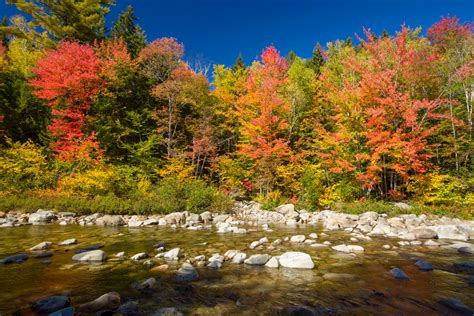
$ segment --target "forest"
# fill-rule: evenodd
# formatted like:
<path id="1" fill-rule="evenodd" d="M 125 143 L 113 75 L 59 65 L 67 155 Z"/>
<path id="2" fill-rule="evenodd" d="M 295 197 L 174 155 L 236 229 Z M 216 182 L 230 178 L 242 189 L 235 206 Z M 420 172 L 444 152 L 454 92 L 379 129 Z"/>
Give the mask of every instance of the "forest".
<path id="1" fill-rule="evenodd" d="M 339 209 L 366 210 L 390 207 L 393 202 L 407 201 L 422 212 L 442 212 L 472 218 L 474 202 L 473 139 L 474 65 L 474 23 L 451 16 L 443 17 L 426 30 L 402 25 L 396 34 L 374 34 L 370 29 L 354 30 L 359 36 L 315 46 L 310 58 L 302 58 L 291 52 L 285 56 L 274 46 L 265 47 L 252 63 L 247 65 L 240 55 L 232 67 L 187 62 L 184 44 L 169 36 L 148 41 L 131 5 L 107 28 L 106 18 L 113 0 L 67 1 L 10 1 L 22 14 L 3 18 L 0 29 L 0 210 L 51 208 L 83 212 L 146 214 L 188 210 L 193 212 L 230 210 L 235 200 L 255 200 L 268 210 L 289 201 L 306 210 Z"/>

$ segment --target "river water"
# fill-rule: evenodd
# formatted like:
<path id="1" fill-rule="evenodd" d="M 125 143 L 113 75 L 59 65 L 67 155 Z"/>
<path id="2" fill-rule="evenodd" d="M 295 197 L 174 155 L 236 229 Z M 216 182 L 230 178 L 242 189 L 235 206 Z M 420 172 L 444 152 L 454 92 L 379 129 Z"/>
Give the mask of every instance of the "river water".
<path id="1" fill-rule="evenodd" d="M 322 314 L 347 315 L 370 315 L 404 314 L 409 315 L 456 314 L 438 301 L 455 297 L 473 308 L 474 288 L 466 280 L 467 273 L 453 273 L 452 264 L 458 262 L 473 261 L 472 257 L 458 254 L 456 250 L 440 247 L 435 248 L 409 246 L 387 251 L 382 246 L 386 244 L 398 246 L 396 239 L 376 238 L 370 241 L 349 242 L 350 235 L 345 232 L 327 232 L 328 236 L 318 238 L 318 242 L 329 241 L 334 245 L 342 243 L 357 244 L 365 248 L 365 253 L 353 255 L 337 252 L 330 248 L 320 249 L 308 245 L 286 242 L 273 249 L 248 250 L 248 246 L 253 241 L 266 236 L 271 242 L 278 238 L 300 234 L 321 233 L 317 227 L 275 228 L 270 232 L 259 229 L 250 230 L 247 234 L 218 234 L 214 229 L 195 231 L 180 229 L 147 227 L 137 229 L 46 225 L 0 229 L 0 258 L 22 252 L 42 241 L 53 241 L 51 263 L 46 264 L 32 257 L 22 264 L 0 265 L 0 315 L 12 314 L 31 315 L 29 308 L 31 302 L 49 295 L 66 295 L 70 297 L 73 306 L 92 300 L 107 292 L 116 291 L 121 294 L 122 302 L 135 301 L 139 303 L 141 314 L 148 314 L 162 307 L 176 307 L 186 315 L 285 315 L 293 306 L 304 306 Z M 198 268 L 200 279 L 185 285 L 172 282 L 175 271 L 185 259 L 204 254 L 208 257 L 215 253 L 223 254 L 230 249 L 241 250 L 249 255 L 260 253 L 279 255 L 286 251 L 302 251 L 310 254 L 316 265 L 315 270 L 276 269 L 225 262 L 221 269 L 215 271 L 205 267 Z M 181 247 L 184 258 L 164 272 L 152 272 L 140 262 L 115 259 L 113 254 L 124 250 L 129 256 L 143 251 L 154 256 L 153 246 L 160 241 L 165 241 L 167 249 Z M 110 259 L 100 264 L 73 263 L 72 258 L 75 249 L 98 243 L 102 244 Z M 157 277 L 158 285 L 154 290 L 143 293 L 132 289 L 132 284 L 146 279 L 151 276 Z M 430 272 L 421 272 L 414 263 L 414 258 L 421 258 L 431 263 L 435 269 Z M 405 281 L 394 279 L 389 272 L 394 266 L 401 269 L 411 278 Z M 79 244 L 71 246 L 58 246 L 59 241 L 75 237 Z M 158 264 L 165 263 L 162 259 L 154 259 Z"/>

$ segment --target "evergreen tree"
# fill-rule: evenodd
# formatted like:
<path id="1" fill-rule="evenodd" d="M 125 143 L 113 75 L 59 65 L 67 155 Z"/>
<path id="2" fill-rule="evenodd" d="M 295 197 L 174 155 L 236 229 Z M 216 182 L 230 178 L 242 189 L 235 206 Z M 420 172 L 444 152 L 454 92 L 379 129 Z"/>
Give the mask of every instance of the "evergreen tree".
<path id="1" fill-rule="evenodd" d="M 34 1 L 22 0 L 7 0 L 7 3 L 15 5 L 18 10 L 31 17 L 31 19 L 28 23 L 28 27 L 35 31 L 37 38 L 41 38 L 41 32 L 44 31 L 48 37 L 43 37 L 44 41 L 43 45 L 50 46 L 55 46 L 55 42 L 66 39 L 92 43 L 94 40 L 104 38 L 106 33 L 105 24 L 105 16 L 110 10 L 110 6 L 114 4 L 114 0 L 63 0 L 59 1 L 43 0 Z M 0 31 L 18 37 L 25 38 L 23 30 L 19 29 L 16 25 L 0 27 Z"/>
<path id="2" fill-rule="evenodd" d="M 321 46 L 318 42 L 314 50 L 313 49 L 313 54 L 311 58 L 307 61 L 307 67 L 308 67 L 314 70 L 315 74 L 319 76 L 320 72 L 321 72 L 321 68 L 324 64 L 323 51 Z"/>
<path id="3" fill-rule="evenodd" d="M 134 15 L 134 11 L 133 6 L 129 5 L 126 10 L 122 12 L 118 18 L 117 22 L 113 22 L 112 37 L 117 38 L 122 38 L 127 47 L 127 49 L 133 58 L 137 57 L 139 53 L 146 45 L 147 41 L 145 33 L 142 28 L 135 22 L 139 19 Z"/>
<path id="4" fill-rule="evenodd" d="M 9 46 L 8 45 L 8 36 L 6 33 L 6 32 L 0 30 L 0 44 L 1 44 L 5 47 Z M 8 23 L 7 18 L 8 17 L 4 16 L 1 21 L 0 23 L 0 27 L 4 27 L 8 26 Z"/>
<path id="5" fill-rule="evenodd" d="M 232 65 L 232 70 L 235 71 L 239 70 L 240 69 L 245 69 L 246 67 L 246 66 L 243 59 L 242 53 L 240 53 L 237 58 L 233 66 Z"/>
<path id="6" fill-rule="evenodd" d="M 292 50 L 291 50 L 286 57 L 287 62 L 288 60 L 289 65 L 291 65 L 295 60 L 297 56 L 296 55 L 294 51 Z"/>

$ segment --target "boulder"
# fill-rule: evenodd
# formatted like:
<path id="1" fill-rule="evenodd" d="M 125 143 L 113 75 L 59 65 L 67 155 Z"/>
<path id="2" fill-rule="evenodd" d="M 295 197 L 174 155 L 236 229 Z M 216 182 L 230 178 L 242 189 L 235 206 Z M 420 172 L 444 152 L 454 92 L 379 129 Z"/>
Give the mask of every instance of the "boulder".
<path id="1" fill-rule="evenodd" d="M 69 306 L 70 304 L 70 299 L 66 296 L 50 296 L 45 298 L 44 298 L 34 302 L 31 305 L 31 307 L 36 313 L 41 314 L 50 314 L 65 308 Z"/>
<path id="2" fill-rule="evenodd" d="M 412 233 L 414 235 L 415 239 L 427 239 L 436 238 L 438 234 L 437 233 L 437 232 L 432 229 L 423 227 L 419 227 L 414 229 L 413 229 L 409 232 Z"/>
<path id="3" fill-rule="evenodd" d="M 78 307 L 79 311 L 83 313 L 93 313 L 101 310 L 114 309 L 120 306 L 121 300 L 120 295 L 116 292 L 109 292 L 90 302 L 83 304 Z"/>
<path id="4" fill-rule="evenodd" d="M 306 237 L 303 235 L 295 235 L 290 238 L 290 242 L 301 243 L 305 241 Z"/>
<path id="5" fill-rule="evenodd" d="M 139 253 L 134 255 L 129 259 L 131 259 L 135 261 L 143 260 L 144 259 L 148 258 L 148 254 L 146 253 Z"/>
<path id="6" fill-rule="evenodd" d="M 235 254 L 233 258 L 232 259 L 232 263 L 236 264 L 240 264 L 244 262 L 247 257 L 248 256 L 244 253 L 240 252 L 236 254 Z"/>
<path id="7" fill-rule="evenodd" d="M 265 265 L 265 267 L 272 268 L 278 268 L 280 264 L 279 265 L 279 261 L 277 257 L 273 256 Z"/>
<path id="8" fill-rule="evenodd" d="M 77 254 L 94 250 L 96 250 L 100 249 L 104 247 L 104 245 L 100 244 L 94 244 L 96 245 L 92 245 L 76 250 L 75 253 Z"/>
<path id="9" fill-rule="evenodd" d="M 185 222 L 186 218 L 186 214 L 183 212 L 173 212 L 171 213 L 166 215 L 164 218 L 168 224 L 180 224 Z"/>
<path id="10" fill-rule="evenodd" d="M 155 278 L 151 277 L 140 283 L 133 285 L 133 289 L 134 288 L 137 290 L 142 291 L 150 289 L 156 286 L 157 282 Z"/>
<path id="11" fill-rule="evenodd" d="M 279 260 L 280 265 L 287 268 L 306 269 L 313 269 L 315 265 L 311 258 L 308 254 L 301 252 L 285 252 L 284 254 L 280 256 L 278 262 Z"/>
<path id="12" fill-rule="evenodd" d="M 458 299 L 453 298 L 449 298 L 449 299 L 439 301 L 440 304 L 449 308 L 453 310 L 462 315 L 467 315 L 471 316 L 474 315 L 474 309 L 470 308 L 461 301 Z"/>
<path id="13" fill-rule="evenodd" d="M 123 304 L 117 309 L 116 314 L 126 316 L 137 316 L 141 314 L 139 306 L 139 303 L 135 301 L 131 301 L 124 304 Z"/>
<path id="14" fill-rule="evenodd" d="M 59 245 L 63 246 L 72 245 L 76 244 L 77 242 L 77 240 L 73 238 L 69 239 L 67 239 L 59 243 Z"/>
<path id="15" fill-rule="evenodd" d="M 67 307 L 62 309 L 61 309 L 53 313 L 50 313 L 49 316 L 74 316 L 75 312 L 75 309 L 72 307 Z"/>
<path id="16" fill-rule="evenodd" d="M 440 225 L 432 228 L 437 231 L 438 238 L 440 239 L 444 239 L 461 240 L 465 241 L 469 240 L 470 236 L 469 233 L 465 231 L 462 227 L 455 225 Z"/>
<path id="17" fill-rule="evenodd" d="M 125 223 L 124 222 L 121 216 L 117 215 L 104 215 L 104 216 L 99 218 L 96 220 L 96 224 L 100 226 L 109 226 L 113 227 L 122 225 Z"/>
<path id="18" fill-rule="evenodd" d="M 433 269 L 432 265 L 428 262 L 424 260 L 420 259 L 415 262 L 415 265 L 419 267 L 420 270 L 425 271 L 432 271 Z"/>
<path id="19" fill-rule="evenodd" d="M 246 264 L 251 265 L 264 265 L 270 260 L 270 256 L 267 254 L 257 254 L 251 256 L 243 262 Z"/>
<path id="20" fill-rule="evenodd" d="M 349 253 L 356 252 L 364 252 L 364 248 L 360 246 L 356 245 L 348 245 L 343 244 L 335 246 L 334 246 L 331 248 L 337 251 Z"/>
<path id="21" fill-rule="evenodd" d="M 36 212 L 29 215 L 28 219 L 28 223 L 33 224 L 37 224 L 48 223 L 56 219 L 57 218 L 53 211 L 48 210 L 50 211 L 42 210 L 41 209 Z"/>
<path id="22" fill-rule="evenodd" d="M 275 211 L 283 215 L 284 215 L 285 218 L 290 219 L 294 219 L 296 220 L 298 218 L 299 214 L 295 209 L 295 206 L 292 204 L 285 204 L 276 208 Z"/>
<path id="23" fill-rule="evenodd" d="M 74 255 L 72 259 L 75 261 L 84 262 L 101 262 L 106 260 L 107 259 L 107 255 L 104 251 L 100 250 L 94 250 L 90 251 L 84 252 Z"/>
<path id="24" fill-rule="evenodd" d="M 23 254 L 18 254 L 6 257 L 1 260 L 0 259 L 0 263 L 5 264 L 11 264 L 16 263 L 18 264 L 23 262 L 27 260 L 29 255 L 21 253 Z"/>
<path id="25" fill-rule="evenodd" d="M 178 260 L 180 251 L 180 248 L 174 248 L 165 253 L 163 257 L 167 260 Z"/>

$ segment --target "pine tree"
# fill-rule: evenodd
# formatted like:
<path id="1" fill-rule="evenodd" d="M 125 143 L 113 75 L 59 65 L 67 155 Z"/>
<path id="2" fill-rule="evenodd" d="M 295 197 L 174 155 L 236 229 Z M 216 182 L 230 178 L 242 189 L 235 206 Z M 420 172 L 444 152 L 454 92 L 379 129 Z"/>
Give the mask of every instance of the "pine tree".
<path id="1" fill-rule="evenodd" d="M 290 65 L 295 61 L 296 57 L 297 57 L 295 52 L 292 50 L 291 50 L 286 57 L 287 62 L 288 60 L 289 65 Z"/>
<path id="2" fill-rule="evenodd" d="M 313 56 L 309 59 L 307 63 L 307 67 L 312 68 L 318 77 L 321 71 L 321 68 L 324 64 L 323 51 L 320 44 L 319 45 L 319 41 L 313 51 Z"/>
<path id="3" fill-rule="evenodd" d="M 8 36 L 6 33 L 6 32 L 0 30 L 0 44 L 4 46 L 4 47 L 8 47 Z M 7 17 L 5 15 L 0 22 L 0 27 L 7 27 L 8 25 Z"/>
<path id="4" fill-rule="evenodd" d="M 55 42 L 62 40 L 76 40 L 80 42 L 84 42 L 91 43 L 95 40 L 104 38 L 106 33 L 105 22 L 105 15 L 109 13 L 110 9 L 109 7 L 114 4 L 115 0 L 63 0 L 59 1 L 43 0 L 34 1 L 22 0 L 7 0 L 7 3 L 15 5 L 18 10 L 31 17 L 31 19 L 28 23 L 28 27 L 35 31 L 37 38 L 42 38 L 44 41 L 43 45 L 50 46 L 55 46 Z M 0 27 L 0 31 L 18 37 L 23 37 L 24 33 L 16 25 Z M 48 37 L 40 36 L 44 31 Z"/>
<path id="5" fill-rule="evenodd" d="M 232 65 L 232 70 L 235 71 L 239 70 L 240 69 L 245 69 L 246 67 L 246 66 L 243 59 L 242 53 L 240 53 L 237 58 L 233 66 Z"/>
<path id="6" fill-rule="evenodd" d="M 147 41 L 145 33 L 142 28 L 135 22 L 139 19 L 135 16 L 133 7 L 129 5 L 126 10 L 122 12 L 118 18 L 117 22 L 113 22 L 112 37 L 117 38 L 122 38 L 126 45 L 129 52 L 133 58 L 137 57 L 139 53 L 146 45 Z"/>

